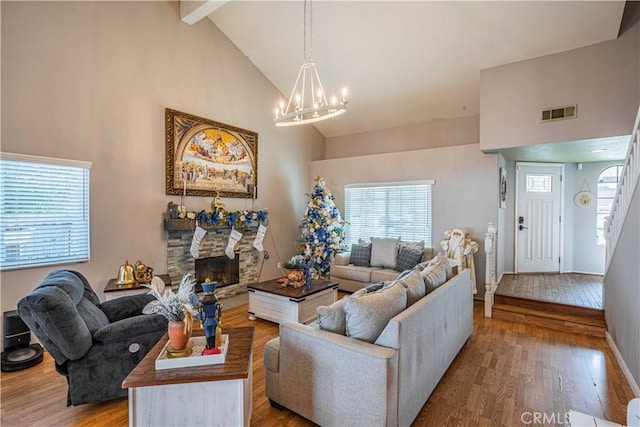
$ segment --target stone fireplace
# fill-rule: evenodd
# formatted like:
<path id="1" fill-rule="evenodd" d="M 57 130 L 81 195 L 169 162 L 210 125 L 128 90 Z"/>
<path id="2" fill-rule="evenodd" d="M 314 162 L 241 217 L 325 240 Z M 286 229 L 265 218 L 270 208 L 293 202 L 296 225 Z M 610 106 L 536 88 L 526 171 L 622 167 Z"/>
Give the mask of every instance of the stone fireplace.
<path id="1" fill-rule="evenodd" d="M 183 220 L 173 220 L 165 222 L 167 232 L 167 273 L 171 278 L 172 284 L 179 285 L 184 274 L 189 273 L 196 274 L 195 259 L 190 253 L 190 249 L 195 227 L 195 221 Z M 247 227 L 238 229 L 243 235 L 241 240 L 235 245 L 235 252 L 239 260 L 239 274 L 238 283 L 228 284 L 217 289 L 218 298 L 224 298 L 247 292 L 247 285 L 258 281 L 258 252 L 252 245 L 257 233 L 257 227 Z M 225 251 L 229 240 L 230 228 L 207 227 L 207 233 L 201 241 L 198 259 L 226 256 Z"/>

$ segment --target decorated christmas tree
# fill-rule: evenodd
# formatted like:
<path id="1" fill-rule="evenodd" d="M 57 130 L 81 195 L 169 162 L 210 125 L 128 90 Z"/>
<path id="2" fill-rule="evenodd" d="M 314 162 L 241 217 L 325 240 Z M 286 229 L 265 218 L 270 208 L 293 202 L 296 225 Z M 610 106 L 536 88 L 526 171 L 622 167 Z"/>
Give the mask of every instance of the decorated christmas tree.
<path id="1" fill-rule="evenodd" d="M 334 202 L 334 197 L 326 186 L 323 177 L 317 177 L 315 183 L 312 194 L 308 194 L 310 200 L 300 225 L 303 248 L 302 255 L 305 263 L 310 269 L 313 278 L 319 278 L 327 275 L 335 254 L 343 250 L 344 234 L 344 222 Z"/>

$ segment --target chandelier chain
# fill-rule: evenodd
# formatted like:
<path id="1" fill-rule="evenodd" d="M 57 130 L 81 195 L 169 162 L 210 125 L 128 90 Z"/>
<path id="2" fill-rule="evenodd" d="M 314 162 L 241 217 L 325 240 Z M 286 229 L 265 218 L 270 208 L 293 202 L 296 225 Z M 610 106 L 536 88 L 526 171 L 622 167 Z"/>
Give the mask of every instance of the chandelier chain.
<path id="1" fill-rule="evenodd" d="M 304 0 L 304 10 L 303 43 L 303 58 L 304 62 L 312 61 L 313 53 L 313 0 L 308 0 L 310 1 Z M 309 44 L 309 56 L 307 56 L 307 41 Z M 307 37 L 307 22 L 309 25 L 309 34 Z M 307 13 L 307 3 L 309 3 L 309 13 Z"/>
<path id="2" fill-rule="evenodd" d="M 310 50 L 310 54 L 309 56 L 311 61 L 313 61 L 313 0 L 309 0 L 310 10 L 310 32 L 309 41 L 310 47 L 309 52 Z"/>

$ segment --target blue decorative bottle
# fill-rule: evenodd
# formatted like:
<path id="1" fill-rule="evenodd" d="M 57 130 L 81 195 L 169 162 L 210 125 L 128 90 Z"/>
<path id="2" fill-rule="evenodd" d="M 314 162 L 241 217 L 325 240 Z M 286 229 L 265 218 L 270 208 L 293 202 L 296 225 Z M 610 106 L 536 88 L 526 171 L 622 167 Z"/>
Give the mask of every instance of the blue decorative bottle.
<path id="1" fill-rule="evenodd" d="M 307 262 L 306 264 L 305 262 L 304 266 L 305 284 L 306 286 L 310 286 L 311 284 L 312 277 L 311 276 L 311 270 Z"/>

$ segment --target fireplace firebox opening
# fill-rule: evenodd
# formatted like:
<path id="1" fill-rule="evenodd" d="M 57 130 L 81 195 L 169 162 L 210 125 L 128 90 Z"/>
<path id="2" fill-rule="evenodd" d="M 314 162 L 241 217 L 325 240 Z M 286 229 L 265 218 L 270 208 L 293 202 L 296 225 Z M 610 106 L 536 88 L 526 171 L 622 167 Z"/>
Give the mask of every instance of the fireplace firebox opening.
<path id="1" fill-rule="evenodd" d="M 217 288 L 232 285 L 239 283 L 239 255 L 237 252 L 232 260 L 227 255 L 195 259 L 196 285 L 196 292 L 202 292 L 200 284 L 208 278 L 212 281 L 218 281 Z"/>

